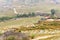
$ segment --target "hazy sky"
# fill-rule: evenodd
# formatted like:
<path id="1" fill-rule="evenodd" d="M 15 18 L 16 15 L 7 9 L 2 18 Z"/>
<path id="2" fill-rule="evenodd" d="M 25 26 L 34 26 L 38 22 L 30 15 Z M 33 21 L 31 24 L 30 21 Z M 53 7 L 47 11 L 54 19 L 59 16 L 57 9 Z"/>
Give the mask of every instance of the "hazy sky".
<path id="1" fill-rule="evenodd" d="M 11 0 L 0 0 L 0 2 L 9 1 Z M 52 0 L 55 1 L 60 1 L 60 0 Z M 16 1 L 18 0 L 13 0 Z M 45 0 L 40 0 L 43 1 Z"/>
<path id="2" fill-rule="evenodd" d="M 26 4 L 24 3 L 28 4 L 37 3 L 42 3 L 40 2 L 44 3 L 42 2 L 48 2 L 48 3 L 52 2 L 56 3 L 60 3 L 60 0 L 0 0 L 0 5 L 4 4 L 4 3 L 9 5 L 10 4 L 14 3 L 12 2 L 20 4 Z"/>

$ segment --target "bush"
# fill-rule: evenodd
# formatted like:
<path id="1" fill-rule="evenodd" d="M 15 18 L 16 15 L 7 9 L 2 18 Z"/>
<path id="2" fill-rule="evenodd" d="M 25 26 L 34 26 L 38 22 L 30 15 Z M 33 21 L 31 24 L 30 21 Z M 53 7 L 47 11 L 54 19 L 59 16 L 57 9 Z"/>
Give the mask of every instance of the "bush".
<path id="1" fill-rule="evenodd" d="M 37 35 L 32 33 L 30 36 L 32 39 Z"/>
<path id="2" fill-rule="evenodd" d="M 12 19 L 14 17 L 2 17 L 1 16 L 0 21 L 4 21 Z"/>
<path id="3" fill-rule="evenodd" d="M 26 14 L 21 15 L 24 17 L 28 17 L 28 15 Z"/>

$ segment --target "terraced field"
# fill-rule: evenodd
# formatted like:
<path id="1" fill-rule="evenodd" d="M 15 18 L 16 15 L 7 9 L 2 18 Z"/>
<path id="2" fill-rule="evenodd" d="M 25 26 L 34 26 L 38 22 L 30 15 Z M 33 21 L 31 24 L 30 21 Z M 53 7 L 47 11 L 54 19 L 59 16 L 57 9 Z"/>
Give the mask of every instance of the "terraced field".
<path id="1" fill-rule="evenodd" d="M 60 26 L 59 28 L 60 24 L 60 23 L 55 21 L 56 22 L 50 22 L 52 21 L 49 22 L 44 22 L 46 21 L 42 22 L 36 25 L 35 23 L 35 26 L 37 27 L 30 28 L 27 32 L 27 30 L 21 32 L 26 33 L 29 35 L 31 35 L 29 36 L 33 39 L 31 40 L 60 40 Z M 42 26 L 42 27 L 41 28 L 41 26 Z"/>
<path id="2" fill-rule="evenodd" d="M 40 21 L 40 17 L 33 17 L 31 18 L 25 18 L 14 20 L 10 20 L 5 22 L 1 22 L 0 25 L 0 35 L 2 33 L 3 35 L 4 32 L 12 30 L 12 31 L 17 32 L 25 33 L 27 35 L 29 35 L 27 36 L 31 39 L 29 40 L 60 40 L 60 22 L 58 21 L 51 21 L 53 22 L 49 21 L 51 22 L 46 21 L 42 21 L 38 22 L 39 19 Z"/>
<path id="3" fill-rule="evenodd" d="M 4 31 L 9 29 L 12 28 L 19 28 L 17 27 L 23 26 L 28 27 L 34 25 L 32 24 L 38 22 L 38 21 L 40 18 L 40 16 L 38 16 L 36 17 L 26 18 L 22 18 L 15 20 L 13 19 L 8 21 L 2 22 L 0 22 L 0 31 L 4 32 Z"/>

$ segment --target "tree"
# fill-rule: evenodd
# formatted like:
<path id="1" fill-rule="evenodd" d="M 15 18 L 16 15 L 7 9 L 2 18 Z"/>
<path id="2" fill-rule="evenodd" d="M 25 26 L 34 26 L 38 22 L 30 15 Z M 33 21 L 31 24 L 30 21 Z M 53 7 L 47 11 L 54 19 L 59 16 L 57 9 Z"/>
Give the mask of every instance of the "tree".
<path id="1" fill-rule="evenodd" d="M 22 17 L 28 17 L 28 15 L 27 14 L 23 14 Z"/>
<path id="2" fill-rule="evenodd" d="M 32 12 L 32 16 L 35 16 L 35 14 L 36 13 Z"/>
<path id="3" fill-rule="evenodd" d="M 2 17 L 1 16 L 0 21 L 4 21 L 7 20 L 6 17 Z"/>
<path id="4" fill-rule="evenodd" d="M 53 9 L 51 9 L 51 18 L 54 18 L 55 10 Z"/>

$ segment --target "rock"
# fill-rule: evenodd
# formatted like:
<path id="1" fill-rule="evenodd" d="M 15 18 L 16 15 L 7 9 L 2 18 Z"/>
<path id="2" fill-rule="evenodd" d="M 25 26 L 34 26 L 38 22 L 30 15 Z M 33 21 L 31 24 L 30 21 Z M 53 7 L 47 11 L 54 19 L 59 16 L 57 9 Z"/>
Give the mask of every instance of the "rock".
<path id="1" fill-rule="evenodd" d="M 0 40 L 29 40 L 29 37 L 25 34 L 20 32 L 8 31 L 6 32 L 2 35 L 0 36 Z"/>

